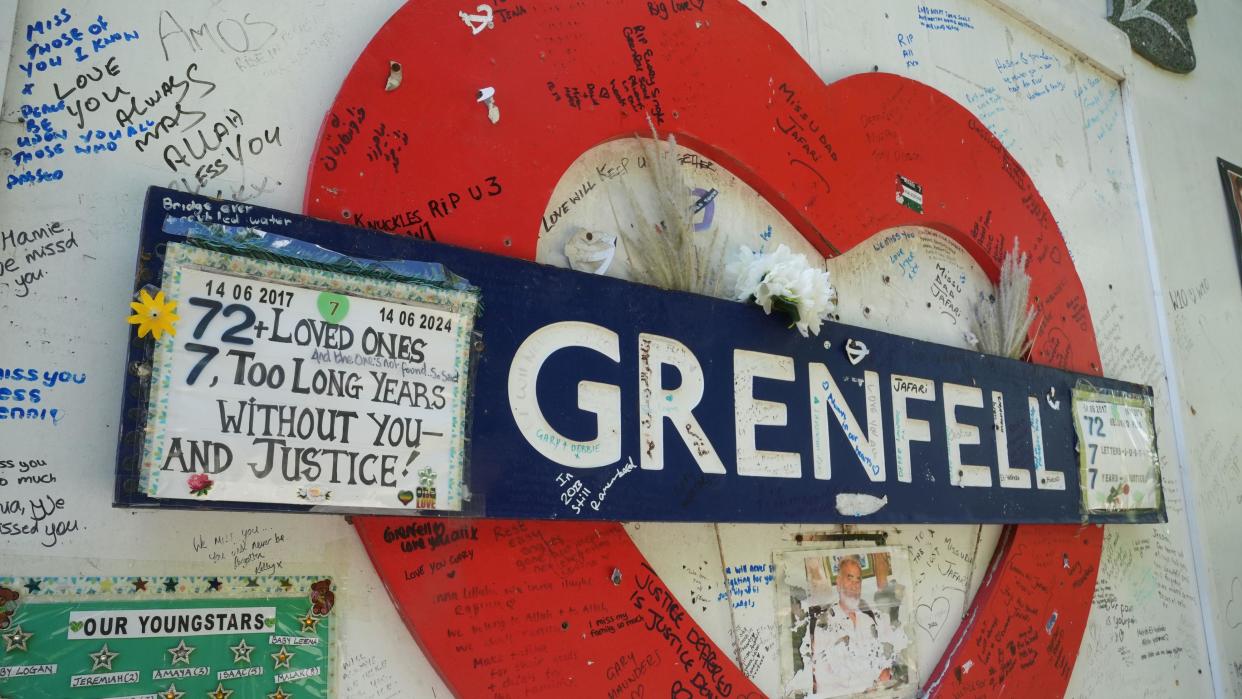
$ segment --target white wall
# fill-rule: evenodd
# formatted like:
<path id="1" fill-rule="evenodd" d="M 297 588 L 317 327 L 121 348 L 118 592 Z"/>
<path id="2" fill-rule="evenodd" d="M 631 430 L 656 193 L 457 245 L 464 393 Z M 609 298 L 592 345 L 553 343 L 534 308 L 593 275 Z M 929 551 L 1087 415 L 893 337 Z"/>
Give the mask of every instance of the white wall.
<path id="1" fill-rule="evenodd" d="M 1134 60 L 1130 81 L 1138 158 L 1144 176 L 1152 242 L 1158 264 L 1159 302 L 1166 318 L 1159 340 L 1172 358 L 1169 375 L 1177 389 L 1174 405 L 1181 433 L 1180 448 L 1184 471 L 1186 500 L 1196 542 L 1205 599 L 1204 616 L 1212 648 L 1212 674 L 1220 696 L 1242 697 L 1242 559 L 1237 534 L 1242 525 L 1242 432 L 1238 427 L 1242 406 L 1242 377 L 1237 349 L 1242 340 L 1242 285 L 1216 161 L 1219 156 L 1236 164 L 1242 160 L 1242 95 L 1237 69 L 1242 63 L 1242 47 L 1233 30 L 1242 25 L 1242 4 L 1226 2 L 1200 2 L 1198 16 L 1189 22 L 1199 66 L 1186 77 L 1157 70 L 1141 59 Z"/>

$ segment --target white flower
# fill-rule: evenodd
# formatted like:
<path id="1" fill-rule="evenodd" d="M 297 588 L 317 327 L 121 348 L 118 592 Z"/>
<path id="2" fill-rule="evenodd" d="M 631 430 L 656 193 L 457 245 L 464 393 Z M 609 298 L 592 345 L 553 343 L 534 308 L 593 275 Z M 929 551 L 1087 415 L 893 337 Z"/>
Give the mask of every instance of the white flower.
<path id="1" fill-rule="evenodd" d="M 811 265 L 804 255 L 795 253 L 783 244 L 770 253 L 755 252 L 745 246 L 741 247 L 736 258 L 727 268 L 727 273 L 735 280 L 733 296 L 738 302 L 752 299 L 770 315 L 775 301 L 790 311 L 795 325 L 805 338 L 809 333 L 818 334 L 823 320 L 835 310 L 835 291 L 830 284 L 828 272 Z"/>
<path id="2" fill-rule="evenodd" d="M 732 299 L 739 301 L 749 301 L 754 294 L 755 289 L 766 273 L 768 259 L 759 252 L 753 251 L 748 246 L 741 246 L 734 260 L 730 261 L 726 268 L 726 275 L 735 280 L 734 287 L 732 291 Z"/>

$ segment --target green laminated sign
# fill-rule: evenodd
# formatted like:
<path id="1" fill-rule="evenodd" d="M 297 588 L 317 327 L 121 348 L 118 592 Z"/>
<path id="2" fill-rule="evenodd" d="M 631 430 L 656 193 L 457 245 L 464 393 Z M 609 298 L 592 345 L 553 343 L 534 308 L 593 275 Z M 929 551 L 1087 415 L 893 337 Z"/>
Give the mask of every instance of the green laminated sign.
<path id="1" fill-rule="evenodd" d="M 162 578 L 0 578 L 0 698 L 35 697 L 64 697 L 75 699 L 320 699 L 330 696 L 331 616 L 334 599 L 331 580 L 308 577 L 272 578 L 166 577 Z"/>

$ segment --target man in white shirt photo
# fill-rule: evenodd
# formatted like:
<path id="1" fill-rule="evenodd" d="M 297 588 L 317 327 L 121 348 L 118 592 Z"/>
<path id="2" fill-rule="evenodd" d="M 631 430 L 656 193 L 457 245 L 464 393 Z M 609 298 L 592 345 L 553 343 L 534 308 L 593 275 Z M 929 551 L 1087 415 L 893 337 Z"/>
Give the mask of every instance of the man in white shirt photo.
<path id="1" fill-rule="evenodd" d="M 824 565 L 828 561 L 823 558 L 805 559 L 810 594 L 802 603 L 804 617 L 799 625 L 807 627 L 799 650 L 803 661 L 800 684 L 809 698 L 841 697 L 886 687 L 892 683 L 895 657 L 910 644 L 901 628 L 894 629 L 888 610 L 875 611 L 866 601 L 863 594 L 864 566 L 856 555 L 844 555 L 836 559 L 835 600 L 830 601 L 832 591 Z"/>

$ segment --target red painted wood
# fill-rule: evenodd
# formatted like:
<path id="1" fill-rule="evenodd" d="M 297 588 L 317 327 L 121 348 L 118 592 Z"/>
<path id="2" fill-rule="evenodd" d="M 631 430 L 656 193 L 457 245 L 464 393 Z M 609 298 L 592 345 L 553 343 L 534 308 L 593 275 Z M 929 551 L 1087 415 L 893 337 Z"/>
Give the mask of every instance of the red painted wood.
<path id="1" fill-rule="evenodd" d="M 827 256 L 847 250 L 881 229 L 910 224 L 932 227 L 962 243 L 993 278 L 1014 235 L 1032 259 L 1029 269 L 1043 325 L 1032 358 L 1045 364 L 1098 374 L 1099 359 L 1083 290 L 1054 219 L 1026 173 L 968 111 L 934 89 L 895 75 L 863 74 L 825 86 L 778 33 L 738 3 L 711 1 L 661 20 L 642 1 L 497 3 L 493 27 L 474 34 L 457 14 L 467 6 L 437 0 L 407 4 L 377 33 L 344 82 L 317 144 L 306 195 L 307 213 L 436 239 L 442 242 L 531 258 L 552 190 L 571 161 L 599 142 L 646 132 L 645 114 L 658 114 L 658 128 L 721 163 L 766 197 Z M 551 668 L 582 695 L 606 696 L 619 685 L 607 670 L 627 652 L 661 654 L 645 681 L 662 694 L 677 680 L 688 685 L 703 666 L 675 667 L 675 643 L 642 624 L 591 638 L 591 624 L 612 616 L 643 614 L 628 597 L 643 558 L 619 526 L 528 521 L 516 552 L 494 522 L 477 522 L 479 540 L 407 553 L 383 534 L 395 526 L 433 523 L 426 519 L 356 518 L 357 529 L 404 619 L 450 687 L 463 696 L 484 695 L 501 689 L 480 659 L 496 654 L 510 658 L 506 677 Z M 1086 622 L 1102 543 L 1101 528 L 1023 526 L 1007 529 L 989 574 L 926 690 L 933 696 L 1055 696 L 1064 693 Z M 492 586 L 481 594 L 501 627 L 486 629 L 486 616 L 456 613 L 470 586 Z M 895 202 L 899 174 L 923 187 L 924 214 Z M 599 87 L 641 82 L 642 99 L 625 105 L 599 95 Z M 510 690 L 512 694 L 561 695 L 537 673 Z M 483 87 L 493 87 L 501 118 L 493 125 L 475 96 Z M 569 559 L 552 541 L 598 546 L 586 559 Z M 753 691 L 732 664 L 720 671 L 737 695 Z M 384 91 L 392 60 L 401 65 L 401 87 Z M 467 550 L 473 556 L 436 572 L 429 565 Z M 523 621 L 533 608 L 556 606 L 554 617 Z M 509 584 L 540 587 L 539 593 L 504 591 Z M 582 586 L 558 588 L 567 575 L 581 576 Z M 608 580 L 612 566 L 624 570 L 621 587 Z M 546 629 L 567 620 L 570 628 L 558 636 Z"/>
<path id="2" fill-rule="evenodd" d="M 418 538 L 399 538 L 399 527 L 435 526 L 436 520 L 393 517 L 355 517 L 355 526 L 404 621 L 448 686 L 460 697 L 700 697 L 762 697 L 761 693 L 668 592 L 621 526 L 613 523 L 488 520 L 438 520 L 450 530 L 466 526 L 474 538 L 439 547 L 405 553 L 400 545 Z"/>
<path id="3" fill-rule="evenodd" d="M 1005 528 L 979 592 L 924 689 L 926 696 L 968 699 L 1000 697 L 1063 697 L 1074 667 L 1094 592 L 1103 540 L 1102 526 L 1024 525 Z"/>

